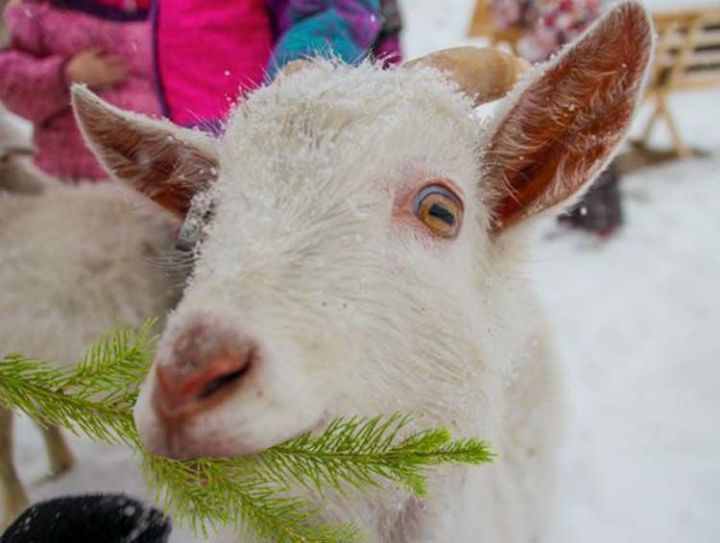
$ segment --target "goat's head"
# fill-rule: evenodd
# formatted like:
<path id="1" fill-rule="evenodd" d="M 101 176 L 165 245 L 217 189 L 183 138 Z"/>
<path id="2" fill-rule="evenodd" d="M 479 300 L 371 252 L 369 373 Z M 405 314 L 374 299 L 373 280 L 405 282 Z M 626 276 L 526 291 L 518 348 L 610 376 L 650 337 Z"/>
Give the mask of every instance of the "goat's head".
<path id="1" fill-rule="evenodd" d="M 152 451 L 178 456 L 250 454 L 319 425 L 328 416 L 401 411 L 462 416 L 473 401 L 461 399 L 472 393 L 479 402 L 486 391 L 467 388 L 494 377 L 487 346 L 499 310 L 491 294 L 507 285 L 498 263 L 507 239 L 516 235 L 518 224 L 573 197 L 604 167 L 622 138 L 635 109 L 650 56 L 652 32 L 642 7 L 630 2 L 615 9 L 572 46 L 518 84 L 492 123 L 480 123 L 471 113 L 479 100 L 501 96 L 513 85 L 517 62 L 501 53 L 464 49 L 437 54 L 388 72 L 368 63 L 356 69 L 319 60 L 280 76 L 274 83 L 251 94 L 232 114 L 225 135 L 216 143 L 196 133 L 114 109 L 81 88 L 74 91 L 74 105 L 87 138 L 109 170 L 190 221 L 206 221 L 197 244 L 195 269 L 179 305 L 170 317 L 136 412 L 140 433 Z"/>

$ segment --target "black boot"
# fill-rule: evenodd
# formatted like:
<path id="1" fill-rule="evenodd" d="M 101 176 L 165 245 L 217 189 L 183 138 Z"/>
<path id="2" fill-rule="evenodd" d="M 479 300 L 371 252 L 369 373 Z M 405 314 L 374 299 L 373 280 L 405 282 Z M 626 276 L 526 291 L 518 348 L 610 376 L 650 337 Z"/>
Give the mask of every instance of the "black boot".
<path id="1" fill-rule="evenodd" d="M 136 500 L 122 495 L 99 494 L 73 497 L 62 497 L 38 503 L 26 509 L 0 538 L 0 543 L 167 543 L 171 529 L 170 522 L 159 510 L 144 505 Z"/>
<path id="2" fill-rule="evenodd" d="M 623 223 L 623 214 L 617 169 L 613 163 L 606 169 L 594 183 L 579 203 L 569 211 L 558 218 L 561 223 L 596 234 L 602 237 L 607 237 L 613 234 Z"/>

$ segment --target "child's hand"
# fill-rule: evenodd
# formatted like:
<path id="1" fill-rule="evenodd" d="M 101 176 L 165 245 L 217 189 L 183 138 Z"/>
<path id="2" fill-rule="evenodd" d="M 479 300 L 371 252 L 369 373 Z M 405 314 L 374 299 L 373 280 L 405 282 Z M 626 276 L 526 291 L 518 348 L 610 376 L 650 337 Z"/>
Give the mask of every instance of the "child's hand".
<path id="1" fill-rule="evenodd" d="M 23 1 L 21 0 L 9 0 L 9 1 L 5 6 L 3 10 L 3 16 L 6 17 L 8 12 L 10 11 L 12 7 L 18 5 Z"/>
<path id="2" fill-rule="evenodd" d="M 76 54 L 66 65 L 65 72 L 67 80 L 72 83 L 83 83 L 92 88 L 111 87 L 123 81 L 128 75 L 127 63 L 121 55 L 107 54 L 100 48 L 91 48 Z"/>

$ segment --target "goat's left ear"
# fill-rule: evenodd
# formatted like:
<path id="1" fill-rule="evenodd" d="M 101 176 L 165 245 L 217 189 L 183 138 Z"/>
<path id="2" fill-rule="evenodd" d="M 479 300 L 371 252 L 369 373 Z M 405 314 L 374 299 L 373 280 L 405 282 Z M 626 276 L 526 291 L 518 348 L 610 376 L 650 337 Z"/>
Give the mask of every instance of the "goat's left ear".
<path id="1" fill-rule="evenodd" d="M 593 26 L 576 42 L 544 66 L 515 93 L 503 115 L 499 119 L 484 154 L 485 176 L 488 192 L 497 194 L 491 205 L 494 213 L 493 229 L 497 234 L 542 211 L 567 204 L 586 187 L 610 160 L 629 126 L 641 94 L 653 47 L 653 31 L 645 10 L 634 1 L 618 5 Z"/>
<path id="2" fill-rule="evenodd" d="M 184 215 L 189 208 L 192 197 L 207 188 L 217 178 L 217 160 L 212 138 L 198 131 L 180 128 L 167 121 L 152 119 L 142 115 L 123 111 L 103 101 L 85 87 L 75 85 L 72 90 L 72 101 L 77 119 L 86 140 L 108 172 L 176 214 Z"/>

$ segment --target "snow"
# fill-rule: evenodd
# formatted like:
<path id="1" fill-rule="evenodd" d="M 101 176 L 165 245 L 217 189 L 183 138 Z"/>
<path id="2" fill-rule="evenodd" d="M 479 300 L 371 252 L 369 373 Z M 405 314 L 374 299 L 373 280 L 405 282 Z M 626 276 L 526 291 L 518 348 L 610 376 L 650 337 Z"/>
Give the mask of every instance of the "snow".
<path id="1" fill-rule="evenodd" d="M 564 232 L 548 221 L 534 243 L 534 256 L 529 275 L 533 277 L 556 330 L 567 391 L 567 434 L 563 449 L 557 513 L 549 540 L 558 543 L 594 542 L 713 543 L 720 541 L 720 435 L 717 419 L 720 409 L 720 349 L 716 336 L 720 317 L 720 94 L 718 90 L 691 93 L 672 99 L 672 108 L 689 143 L 710 153 L 706 158 L 693 158 L 639 171 L 623 180 L 628 225 L 617 237 L 601 244 L 576 233 Z M 27 420 L 20 420 L 15 457 L 33 500 L 61 494 L 94 491 L 126 491 L 135 496 L 147 495 L 135 463 L 126 451 L 73 438 L 72 445 L 79 459 L 76 469 L 59 479 L 50 482 L 40 437 Z M 406 39 L 409 56 L 467 42 L 464 36 L 474 0 L 405 0 L 408 29 Z M 172 543 L 189 543 L 196 540 L 186 532 L 176 530 Z M 679 0 L 654 0 L 650 7 L 682 7 Z M 695 1 L 696 5 L 716 3 Z"/>
<path id="2" fill-rule="evenodd" d="M 551 541 L 678 542 L 710 542 L 720 540 L 720 520 L 715 509 L 720 492 L 720 435 L 717 424 L 720 402 L 716 388 L 720 380 L 719 350 L 713 337 L 720 315 L 718 284 L 720 273 L 720 175 L 720 157 L 678 163 L 627 177 L 624 182 L 629 223 L 619 237 L 596 247 L 577 235 L 561 236 L 541 244 L 534 267 L 541 295 L 555 324 L 568 395 L 568 434 L 562 462 L 559 515 Z"/>

